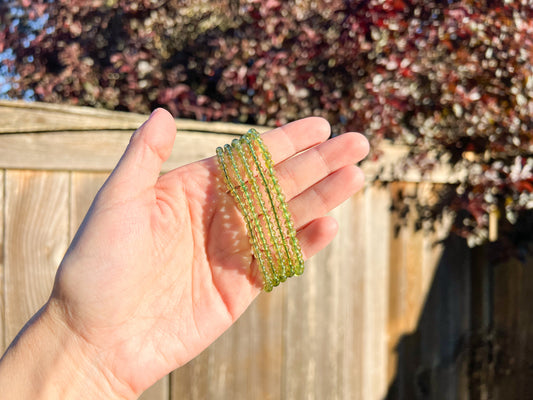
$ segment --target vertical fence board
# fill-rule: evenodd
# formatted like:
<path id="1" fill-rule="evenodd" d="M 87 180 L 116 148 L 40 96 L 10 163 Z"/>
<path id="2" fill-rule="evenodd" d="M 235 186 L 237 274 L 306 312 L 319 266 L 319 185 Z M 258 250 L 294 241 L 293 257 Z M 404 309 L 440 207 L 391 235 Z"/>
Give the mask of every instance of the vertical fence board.
<path id="1" fill-rule="evenodd" d="M 421 306 L 426 307 L 427 298 L 433 286 L 436 272 L 443 254 L 444 246 L 440 241 L 448 235 L 441 236 L 443 232 L 438 229 L 434 232 L 423 231 L 422 250 L 423 269 L 420 277 L 424 299 L 421 302 Z M 422 364 L 433 366 L 439 364 L 439 353 L 434 351 L 426 351 L 435 347 L 435 343 L 439 342 L 441 338 L 438 318 L 434 319 L 431 318 L 431 313 L 437 313 L 441 310 L 431 310 L 427 312 L 428 316 L 425 320 L 419 314 L 418 329 L 422 328 L 424 333 L 419 336 L 421 353 Z M 433 323 L 438 325 L 431 326 Z"/>
<path id="2" fill-rule="evenodd" d="M 424 398 L 437 399 L 468 399 L 467 370 L 469 360 L 467 344 L 470 327 L 470 262 L 465 241 L 461 239 L 452 237 L 446 241 L 445 248 L 436 268 L 434 279 L 429 291 L 423 300 L 424 304 L 415 330 L 402 335 L 397 346 L 397 356 L 396 373 L 388 394 L 387 399 L 391 400 L 396 399 Z"/>
<path id="3" fill-rule="evenodd" d="M 307 262 L 304 276 L 291 279 L 284 284 L 287 289 L 286 305 L 284 323 L 284 333 L 283 398 L 290 399 L 334 399 L 339 397 L 336 388 L 340 378 L 340 365 L 339 360 L 342 344 L 341 336 L 338 290 L 341 266 L 331 260 L 336 259 L 334 251 L 335 246 L 330 246 Z M 348 264 L 341 267 L 350 268 Z"/>
<path id="4" fill-rule="evenodd" d="M 168 400 L 170 396 L 170 388 L 169 375 L 167 375 L 160 379 L 154 384 L 142 393 L 138 400 Z"/>
<path id="5" fill-rule="evenodd" d="M 280 399 L 281 366 L 282 358 L 282 322 L 283 300 L 286 288 L 277 287 L 274 292 L 261 294 L 244 316 L 236 323 L 240 334 L 233 337 L 234 349 L 234 355 L 228 355 L 236 359 L 236 372 L 233 384 L 232 399 L 248 399 L 253 398 L 275 400 Z"/>
<path id="6" fill-rule="evenodd" d="M 412 390 L 412 385 L 406 384 L 405 377 L 411 376 L 416 372 L 405 368 L 416 368 L 412 362 L 405 362 L 406 367 L 398 370 L 397 365 L 398 360 L 413 356 L 412 353 L 401 354 L 402 349 L 399 345 L 403 336 L 412 333 L 416 328 L 423 301 L 422 284 L 419 280 L 422 270 L 423 233 L 414 231 L 414 215 L 410 213 L 404 216 L 395 212 L 390 215 L 390 255 L 389 266 L 390 270 L 389 293 L 389 314 L 388 323 L 389 339 L 388 346 L 389 366 L 388 379 L 396 378 L 396 387 L 398 391 L 399 399 L 405 399 L 415 398 L 415 394 Z M 391 198 L 399 198 L 398 193 L 402 192 L 404 197 L 414 195 L 417 187 L 413 184 L 395 183 L 391 185 Z"/>
<path id="7" fill-rule="evenodd" d="M 4 250 L 4 232 L 5 210 L 4 196 L 5 188 L 5 183 L 4 179 L 5 175 L 5 170 L 0 170 L 0 354 L 3 354 L 8 345 L 5 339 L 5 331 L 7 328 L 5 321 L 5 290 L 7 283 L 5 275 Z"/>
<path id="8" fill-rule="evenodd" d="M 380 188 L 377 183 L 364 191 L 365 207 L 359 207 L 359 213 L 364 212 L 366 218 L 364 219 L 365 239 L 362 245 L 366 247 L 366 261 L 364 267 L 363 291 L 364 295 L 364 319 L 356 322 L 365 333 L 364 339 L 363 356 L 365 363 L 362 368 L 363 378 L 363 399 L 380 399 L 385 395 L 388 383 L 386 367 L 387 359 L 387 328 L 389 276 L 390 208 L 390 192 L 385 188 Z M 352 224 L 361 224 L 361 222 L 354 220 Z M 352 209 L 351 214 L 357 214 L 356 210 Z"/>
<path id="9" fill-rule="evenodd" d="M 341 357 L 339 399 L 363 399 L 364 381 L 364 339 L 366 332 L 361 323 L 364 317 L 364 305 L 362 294 L 365 293 L 363 273 L 367 267 L 367 239 L 365 235 L 365 226 L 368 216 L 368 212 L 365 208 L 365 195 L 359 194 L 354 196 L 331 214 L 339 221 L 339 231 L 337 237 L 331 245 L 333 253 L 337 255 L 336 262 L 340 264 L 339 276 L 342 282 L 340 286 L 339 298 L 341 309 L 340 319 L 338 329 L 342 336 L 338 351 Z"/>
<path id="10" fill-rule="evenodd" d="M 418 327 L 421 337 L 420 373 L 419 385 L 431 395 L 437 399 L 469 399 L 466 377 L 469 360 L 467 344 L 470 332 L 471 312 L 470 314 L 471 282 L 470 268 L 471 264 L 468 247 L 463 239 L 452 236 L 446 240 L 444 250 L 439 261 L 432 286 L 425 301 L 424 308 Z"/>
<path id="11" fill-rule="evenodd" d="M 281 325 L 284 288 L 279 287 L 269 294 L 261 294 L 239 320 L 212 345 L 196 358 L 171 374 L 171 399 L 202 399 L 230 397 L 235 400 L 256 398 L 276 400 L 280 398 L 281 364 Z"/>
<path id="12" fill-rule="evenodd" d="M 376 398 L 386 390 L 386 380 L 380 366 L 386 356 L 385 349 L 385 334 L 375 330 L 384 328 L 386 305 L 384 301 L 386 286 L 387 241 L 380 230 L 389 223 L 381 217 L 388 209 L 388 197 L 374 188 L 368 188 L 366 192 L 355 196 L 332 213 L 340 223 L 340 233 L 328 247 L 308 262 L 304 276 L 288 283 L 284 329 L 284 373 L 286 377 L 283 389 L 284 398 L 293 399 L 305 398 L 354 399 Z M 370 223 L 376 223 L 375 227 L 370 228 Z"/>
<path id="13" fill-rule="evenodd" d="M 6 175 L 5 213 L 6 217 L 5 230 L 5 279 L 7 279 L 5 312 L 6 324 L 6 338 L 9 343 L 26 322 L 44 303 L 50 295 L 56 270 L 65 252 L 68 242 L 68 173 L 57 173 L 26 171 L 8 171 Z"/>
<path id="14" fill-rule="evenodd" d="M 170 399 L 175 400 L 184 399 L 197 400 L 210 398 L 210 387 L 214 381 L 210 377 L 211 372 L 210 367 L 212 356 L 212 347 L 218 344 L 215 342 L 198 356 L 185 365 L 174 371 L 170 375 Z"/>
<path id="15" fill-rule="evenodd" d="M 527 399 L 533 398 L 530 385 L 533 380 L 533 344 L 531 340 L 533 336 L 533 316 L 531 302 L 533 295 L 533 275 L 530 270 L 533 260 L 530 255 L 528 262 L 523 262 L 513 259 L 494 267 L 494 309 L 493 324 L 494 336 L 493 382 L 484 382 L 491 391 L 492 398 Z"/>
<path id="16" fill-rule="evenodd" d="M 170 378 L 170 399 L 175 400 L 185 399 L 192 400 L 199 400 L 212 398 L 211 394 L 211 388 L 214 382 L 214 373 L 211 368 L 213 357 L 213 347 L 217 345 L 217 341 L 198 356 L 185 365 L 171 373 Z"/>

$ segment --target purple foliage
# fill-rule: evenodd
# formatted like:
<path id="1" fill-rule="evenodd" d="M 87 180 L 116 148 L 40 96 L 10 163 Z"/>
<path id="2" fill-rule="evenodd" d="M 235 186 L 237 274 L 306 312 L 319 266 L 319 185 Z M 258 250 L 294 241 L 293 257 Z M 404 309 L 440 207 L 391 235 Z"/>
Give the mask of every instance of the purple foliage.
<path id="1" fill-rule="evenodd" d="M 218 0 L 206 1 L 174 0 L 113 1 L 21 0 L 17 2 L 0 1 L 0 53 L 10 48 L 14 57 L 0 57 L 0 62 L 15 80 L 6 94 L 14 98 L 30 97 L 39 101 L 62 102 L 146 113 L 158 105 L 168 108 L 176 117 L 254 123 L 275 126 L 308 115 L 320 115 L 331 121 L 335 133 L 347 130 L 365 131 L 374 146 L 373 158 L 379 156 L 379 142 L 384 139 L 411 145 L 413 150 L 408 162 L 426 171 L 440 158 L 467 171 L 461 183 L 454 187 L 453 195 L 445 195 L 429 215 L 433 216 L 443 207 L 454 210 L 459 217 L 454 228 L 463 236 L 485 237 L 489 212 L 495 209 L 513 223 L 520 211 L 533 209 L 533 73 L 533 9 L 524 1 L 319 0 L 261 1 Z M 31 23 L 40 19 L 45 27 Z"/>

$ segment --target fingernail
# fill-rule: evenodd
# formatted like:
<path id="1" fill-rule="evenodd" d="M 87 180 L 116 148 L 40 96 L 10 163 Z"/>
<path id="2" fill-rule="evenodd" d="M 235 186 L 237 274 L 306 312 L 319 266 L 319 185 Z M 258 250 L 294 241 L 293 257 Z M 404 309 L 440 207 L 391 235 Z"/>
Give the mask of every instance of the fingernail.
<path id="1" fill-rule="evenodd" d="M 150 118 L 159 110 L 159 109 L 160 108 L 155 108 L 157 109 L 154 109 L 150 115 L 149 119 Z"/>

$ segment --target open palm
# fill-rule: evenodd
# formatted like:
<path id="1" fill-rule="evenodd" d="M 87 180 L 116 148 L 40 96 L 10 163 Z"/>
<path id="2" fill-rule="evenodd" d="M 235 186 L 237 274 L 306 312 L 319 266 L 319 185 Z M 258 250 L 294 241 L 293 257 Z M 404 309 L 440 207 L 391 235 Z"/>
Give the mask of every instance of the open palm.
<path id="1" fill-rule="evenodd" d="M 224 186 L 214 157 L 181 167 L 160 176 L 161 164 L 171 153 L 176 128 L 171 116 L 163 110 L 156 110 L 145 124 L 134 134 L 122 159 L 98 194 L 59 269 L 51 298 L 47 304 L 74 333 L 79 336 L 107 373 L 116 390 L 136 395 L 165 374 L 189 361 L 211 343 L 239 317 L 261 290 L 261 278 L 247 238 L 244 221 Z M 268 132 L 262 138 L 272 155 L 280 185 L 285 193 L 305 258 L 309 257 L 327 245 L 336 233 L 337 223 L 325 214 L 353 194 L 363 183 L 362 173 L 354 164 L 366 155 L 369 146 L 362 135 L 349 133 L 328 141 L 329 124 L 320 118 L 307 118 Z"/>

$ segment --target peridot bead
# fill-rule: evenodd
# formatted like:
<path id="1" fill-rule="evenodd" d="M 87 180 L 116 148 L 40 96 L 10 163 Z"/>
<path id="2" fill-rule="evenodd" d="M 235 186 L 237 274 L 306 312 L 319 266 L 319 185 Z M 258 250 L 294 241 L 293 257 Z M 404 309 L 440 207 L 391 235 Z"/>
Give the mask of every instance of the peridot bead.
<path id="1" fill-rule="evenodd" d="M 248 134 L 243 137 L 248 147 L 249 152 L 253 159 L 262 181 L 266 192 L 270 202 L 271 208 L 277 227 L 277 234 L 274 240 L 276 244 L 278 240 L 283 244 L 285 256 L 280 254 L 279 259 L 279 274 L 281 279 L 285 280 L 287 277 L 287 266 L 290 266 L 290 251 L 284 239 L 283 241 L 283 231 L 281 222 L 277 210 L 277 206 L 275 202 L 271 188 L 271 181 L 268 181 L 263 171 L 262 166 L 256 154 L 250 135 Z"/>
<path id="2" fill-rule="evenodd" d="M 253 234 L 254 230 L 252 226 L 252 219 L 241 197 L 229 178 L 228 170 L 226 165 L 222 148 L 218 147 L 217 150 L 217 155 L 219 163 L 224 175 L 226 183 L 236 201 L 239 208 L 244 217 L 253 251 L 256 255 L 262 272 L 264 288 L 265 291 L 271 291 L 273 286 L 269 276 L 265 269 L 265 264 L 262 258 L 260 247 L 257 241 L 257 236 Z M 231 159 L 232 155 L 231 150 L 225 147 L 226 155 Z"/>
<path id="3" fill-rule="evenodd" d="M 256 130 L 252 129 L 239 139 L 233 140 L 231 144 L 217 149 L 217 157 L 226 184 L 245 220 L 249 238 L 250 244 L 258 262 L 263 278 L 264 290 L 269 291 L 290 276 L 302 274 L 304 266 L 303 258 L 294 227 L 282 190 L 277 180 L 271 156 Z M 262 154 L 262 160 L 257 156 L 258 152 Z"/>
<path id="4" fill-rule="evenodd" d="M 267 210 L 261 195 L 260 190 L 255 179 L 254 175 L 247 162 L 246 156 L 241 145 L 241 141 L 235 141 L 235 139 L 232 143 L 232 147 L 236 149 L 240 156 L 243 165 L 247 175 L 248 181 L 251 185 L 253 189 L 253 194 L 264 216 L 269 235 L 268 239 L 266 239 L 266 242 L 269 246 L 273 240 L 274 241 L 274 245 L 278 254 L 279 254 L 279 246 L 274 239 L 274 234 L 272 228 L 269 214 Z M 265 251 L 270 265 L 272 268 L 272 274 L 279 277 L 276 268 L 275 269 L 276 264 L 268 248 Z"/>
<path id="5" fill-rule="evenodd" d="M 286 232 L 283 233 L 290 238 L 291 246 L 294 252 L 294 256 L 291 259 L 291 272 L 298 275 L 302 273 L 304 265 L 300 247 L 296 237 L 296 233 L 289 213 L 286 204 L 282 190 L 278 183 L 275 175 L 272 161 L 269 153 L 256 130 L 249 130 L 250 133 L 257 143 L 263 156 L 267 170 L 268 171 L 273 182 L 273 185 L 277 194 L 279 204 L 285 219 Z"/>
<path id="6" fill-rule="evenodd" d="M 257 243 L 262 244 L 265 251 L 264 253 L 259 246 L 257 257 L 259 262 L 262 267 L 262 272 L 266 275 L 268 275 L 268 280 L 275 286 L 279 285 L 279 280 L 275 272 L 273 261 L 268 250 L 268 244 L 265 238 L 262 227 L 255 209 L 254 204 L 247 186 L 240 174 L 238 165 L 233 155 L 231 146 L 225 144 L 225 148 L 237 177 L 240 188 L 243 192 L 246 201 L 243 202 L 245 210 L 252 218 L 254 229 L 251 234 L 255 233 L 258 237 Z M 267 262 L 272 273 L 272 274 L 267 273 Z"/>

